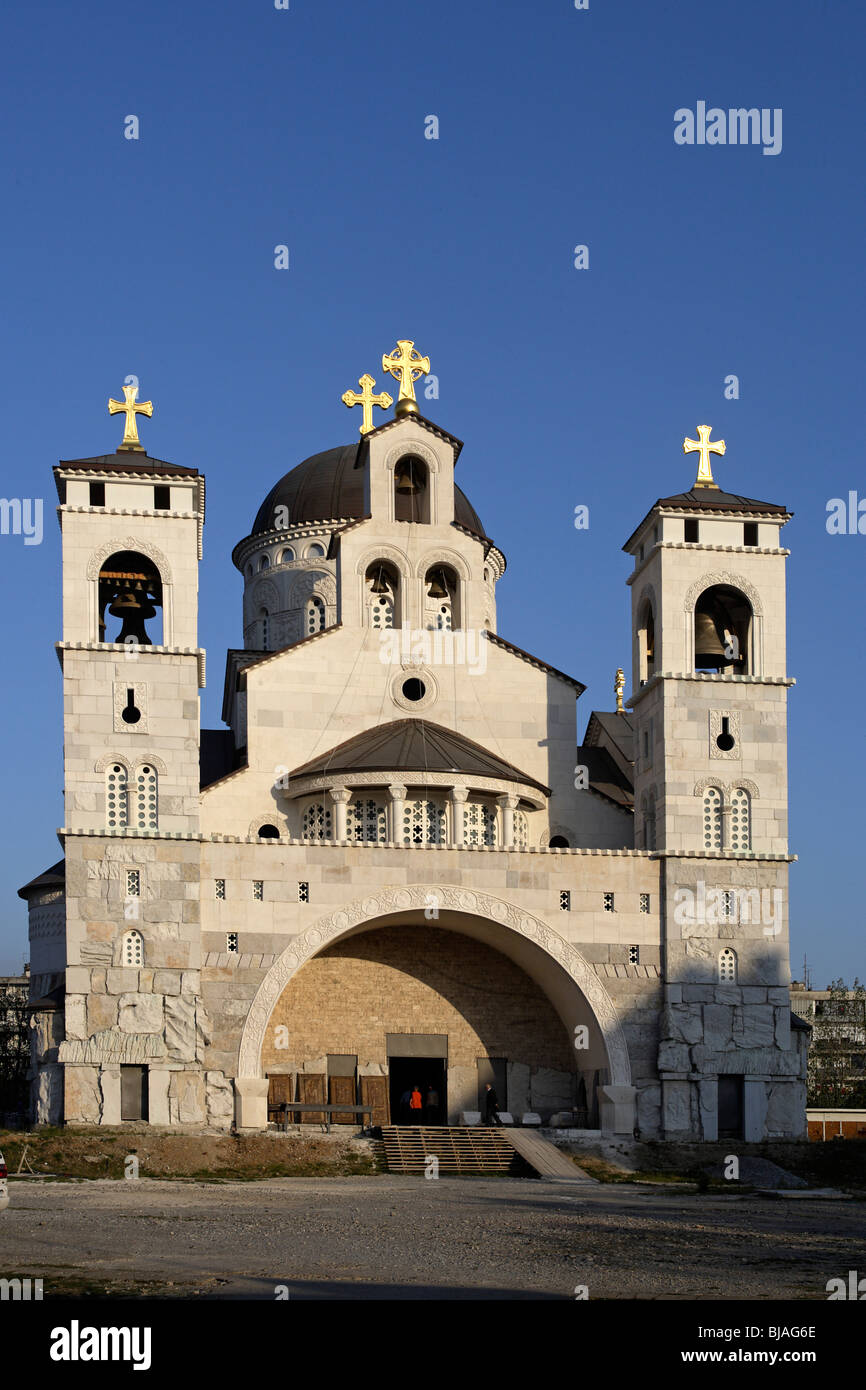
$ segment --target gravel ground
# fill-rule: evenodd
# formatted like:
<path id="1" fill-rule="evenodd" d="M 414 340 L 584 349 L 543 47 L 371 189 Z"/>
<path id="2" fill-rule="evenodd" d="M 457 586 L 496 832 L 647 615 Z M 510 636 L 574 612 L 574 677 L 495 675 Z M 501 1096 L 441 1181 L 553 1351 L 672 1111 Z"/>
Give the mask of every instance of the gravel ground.
<path id="1" fill-rule="evenodd" d="M 866 1202 L 703 1195 L 613 1186 L 580 1187 L 533 1180 L 443 1178 L 437 1181 L 391 1175 L 377 1178 L 277 1179 L 260 1183 L 196 1184 L 149 1180 L 60 1183 L 12 1181 L 10 1208 L 0 1215 L 0 1275 L 43 1277 L 45 1297 L 84 1292 L 178 1297 L 274 1299 L 277 1285 L 287 1285 L 290 1298 L 573 1298 L 576 1285 L 586 1285 L 590 1299 L 826 1299 L 825 1283 L 865 1260 Z"/>

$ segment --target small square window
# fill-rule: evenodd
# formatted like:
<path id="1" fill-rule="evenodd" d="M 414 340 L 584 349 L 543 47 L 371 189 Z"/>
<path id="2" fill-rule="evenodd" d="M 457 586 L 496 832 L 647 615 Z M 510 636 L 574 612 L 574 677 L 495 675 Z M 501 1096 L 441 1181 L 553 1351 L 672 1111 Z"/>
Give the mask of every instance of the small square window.
<path id="1" fill-rule="evenodd" d="M 136 897 L 140 896 L 141 886 L 140 870 L 126 870 L 126 897 Z"/>
<path id="2" fill-rule="evenodd" d="M 631 945 L 628 949 L 628 960 L 629 964 L 639 964 L 639 959 L 640 949 L 638 945 Z"/>
<path id="3" fill-rule="evenodd" d="M 560 911 L 570 911 L 571 906 L 570 891 L 566 890 L 560 892 L 559 899 Z"/>
<path id="4" fill-rule="evenodd" d="M 170 486 L 154 486 L 154 510 L 160 510 L 167 511 L 171 509 L 171 491 Z"/>
<path id="5" fill-rule="evenodd" d="M 298 901 L 302 903 L 309 903 L 309 882 L 298 882 Z"/>
<path id="6" fill-rule="evenodd" d="M 726 919 L 730 920 L 734 917 L 735 895 L 732 890 L 725 890 L 722 894 L 722 916 Z"/>
<path id="7" fill-rule="evenodd" d="M 253 882 L 253 896 L 254 900 L 261 901 L 263 900 L 263 881 L 257 880 Z"/>
<path id="8" fill-rule="evenodd" d="M 215 879 L 215 898 L 218 900 L 225 900 L 226 896 L 226 888 L 225 879 Z"/>
<path id="9" fill-rule="evenodd" d="M 650 893 L 640 893 L 640 912 L 646 914 L 650 913 Z"/>
<path id="10" fill-rule="evenodd" d="M 230 932 L 226 934 L 226 949 L 227 953 L 232 954 L 238 953 L 238 932 Z"/>
<path id="11" fill-rule="evenodd" d="M 688 543 L 697 543 L 699 540 L 699 521 L 694 518 L 686 518 L 684 521 L 684 540 Z"/>
<path id="12" fill-rule="evenodd" d="M 606 892 L 603 896 L 603 907 L 605 912 L 614 912 L 615 908 L 615 897 L 613 892 Z"/>
<path id="13" fill-rule="evenodd" d="M 758 547 L 758 524 L 753 522 L 744 522 L 744 546 L 749 547 Z"/>
<path id="14" fill-rule="evenodd" d="M 90 482 L 89 487 L 89 505 L 92 507 L 105 507 L 105 484 L 100 482 Z"/>

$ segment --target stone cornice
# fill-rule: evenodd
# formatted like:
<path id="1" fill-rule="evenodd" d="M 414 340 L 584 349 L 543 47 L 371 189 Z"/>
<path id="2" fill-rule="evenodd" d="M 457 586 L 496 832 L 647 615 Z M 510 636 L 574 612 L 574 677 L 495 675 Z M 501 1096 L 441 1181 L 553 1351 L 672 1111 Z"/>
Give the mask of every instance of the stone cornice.
<path id="1" fill-rule="evenodd" d="M 436 773 L 397 768 L 390 770 L 358 773 L 345 772 L 306 778 L 295 783 L 288 789 L 280 788 L 281 793 L 291 801 L 318 791 L 327 791 L 333 788 L 348 787 L 352 789 L 377 786 L 384 787 L 396 780 L 409 786 L 450 788 L 454 786 L 467 786 L 473 791 L 497 795 L 514 793 L 537 809 L 542 809 L 546 802 L 537 789 L 521 783 L 466 774 L 461 771 L 450 773 Z"/>
<path id="2" fill-rule="evenodd" d="M 648 861 L 662 857 L 658 852 L 623 848 L 565 848 L 542 846 L 532 846 L 521 849 L 498 846 L 431 844 L 407 845 L 395 842 L 314 840 L 299 838 L 276 840 L 262 840 L 255 836 L 185 831 L 143 830 L 128 828 L 81 829 L 62 827 L 55 832 L 61 841 L 69 837 L 140 840 L 152 842 L 162 840 L 176 841 L 180 840 L 209 844 L 252 844 L 267 849 L 317 848 L 340 849 L 351 848 L 369 851 L 396 850 L 412 853 L 428 851 L 491 854 L 538 854 L 558 856 L 620 857 Z M 723 854 L 718 857 L 759 858 L 772 856 L 736 856 Z"/>
<path id="3" fill-rule="evenodd" d="M 716 673 L 677 672 L 658 672 L 648 679 L 630 699 L 625 702 L 627 708 L 632 709 L 643 699 L 656 684 L 665 681 L 683 681 L 715 683 L 720 689 L 737 685 L 780 686 L 789 687 L 796 685 L 796 678 L 748 675 L 728 675 L 722 676 Z"/>
<path id="4" fill-rule="evenodd" d="M 626 584 L 630 586 L 635 582 L 651 561 L 655 551 L 664 549 L 737 554 L 771 556 L 786 558 L 790 556 L 791 551 L 785 548 L 736 546 L 699 542 L 669 541 L 660 541 L 654 543 L 641 562 L 626 579 Z M 719 513 L 718 515 L 727 517 L 733 515 L 735 519 L 741 518 L 745 520 L 755 519 L 744 514 Z"/>
<path id="5" fill-rule="evenodd" d="M 198 688 L 205 689 L 205 672 L 206 654 L 205 649 L 197 648 L 150 645 L 141 645 L 136 648 L 137 654 L 136 661 L 144 654 L 153 654 L 174 656 L 181 655 L 195 656 L 198 664 Z M 124 643 L 112 643 L 59 641 L 54 643 L 60 665 L 63 670 L 63 652 L 68 651 L 102 651 L 115 654 L 129 660 L 129 649 Z"/>

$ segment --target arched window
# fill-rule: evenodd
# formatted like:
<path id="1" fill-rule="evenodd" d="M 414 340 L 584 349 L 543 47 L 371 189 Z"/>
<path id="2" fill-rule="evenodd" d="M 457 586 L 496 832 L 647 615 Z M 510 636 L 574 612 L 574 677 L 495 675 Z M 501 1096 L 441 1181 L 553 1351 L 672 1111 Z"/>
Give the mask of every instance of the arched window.
<path id="1" fill-rule="evenodd" d="M 269 568 L 270 563 L 268 555 L 262 555 L 259 562 L 259 572 Z"/>
<path id="2" fill-rule="evenodd" d="M 136 829 L 158 829 L 158 782 L 156 769 L 148 763 L 137 768 L 136 783 Z"/>
<path id="3" fill-rule="evenodd" d="M 430 523 L 428 472 L 427 465 L 417 456 L 408 455 L 397 462 L 394 472 L 394 512 L 396 521 L 403 522 Z"/>
<path id="4" fill-rule="evenodd" d="M 373 799 L 356 799 L 349 803 L 347 810 L 347 835 L 349 840 L 378 843 L 385 843 L 387 838 L 385 806 Z"/>
<path id="5" fill-rule="evenodd" d="M 365 576 L 365 600 L 369 624 L 375 630 L 391 629 L 397 626 L 397 601 L 399 582 L 397 571 L 390 563 L 377 560 L 368 565 Z"/>
<path id="6" fill-rule="evenodd" d="M 655 646 L 654 615 L 651 603 L 647 600 L 643 606 L 638 628 L 638 653 L 641 684 L 650 679 L 655 670 Z"/>
<path id="7" fill-rule="evenodd" d="M 144 646 L 163 643 L 164 635 L 160 617 L 163 599 L 161 579 L 153 561 L 136 552 L 123 551 L 114 553 L 103 563 L 98 580 L 98 632 L 100 641 Z M 120 625 L 109 623 L 110 618 L 115 618 Z"/>
<path id="8" fill-rule="evenodd" d="M 526 813 L 517 809 L 514 813 L 514 848 L 526 850 L 528 842 L 528 822 Z"/>
<path id="9" fill-rule="evenodd" d="M 253 578 L 254 572 L 253 566 L 251 563 L 246 566 L 246 576 L 249 580 Z"/>
<path id="10" fill-rule="evenodd" d="M 123 935 L 121 943 L 121 966 L 129 968 L 141 968 L 144 964 L 143 939 L 140 933 L 136 930 L 130 930 Z"/>
<path id="11" fill-rule="evenodd" d="M 129 826 L 128 778 L 126 768 L 121 764 L 111 764 L 106 771 L 106 821 L 109 828 L 121 828 Z"/>
<path id="12" fill-rule="evenodd" d="M 752 615 L 751 605 L 742 593 L 730 586 L 716 585 L 705 590 L 697 601 L 694 618 L 694 667 L 696 672 L 711 672 L 725 674 L 749 674 L 749 649 Z"/>
<path id="13" fill-rule="evenodd" d="M 718 788 L 710 787 L 705 790 L 703 800 L 703 838 L 704 848 L 722 850 L 722 796 Z"/>
<path id="14" fill-rule="evenodd" d="M 494 846 L 496 842 L 496 817 L 494 812 L 487 806 L 482 803 L 466 803 L 463 813 L 464 845 L 474 845 Z"/>
<path id="15" fill-rule="evenodd" d="M 730 830 L 730 849 L 735 850 L 751 850 L 751 799 L 748 791 L 743 788 L 735 788 L 731 795 Z"/>
<path id="16" fill-rule="evenodd" d="M 445 842 L 445 807 L 431 800 L 418 800 L 404 803 L 403 824 L 403 840 L 405 844 L 441 844 Z"/>
<path id="17" fill-rule="evenodd" d="M 720 983 L 737 983 L 737 957 L 734 950 L 730 948 L 725 948 L 719 953 L 718 964 L 718 978 Z"/>
<path id="18" fill-rule="evenodd" d="M 568 848 L 570 847 L 568 839 L 560 835 L 554 835 L 549 841 L 549 848 Z"/>
<path id="19" fill-rule="evenodd" d="M 330 840 L 332 836 L 332 823 L 331 810 L 321 803 L 313 803 L 304 811 L 302 833 L 304 839 L 319 840 Z"/>
<path id="20" fill-rule="evenodd" d="M 267 608 L 260 608 L 259 617 L 261 625 L 261 647 L 264 651 L 269 649 L 269 614 Z"/>
<path id="21" fill-rule="evenodd" d="M 313 595 L 306 603 L 306 634 L 311 635 L 320 631 L 324 630 L 326 617 L 325 603 L 319 595 Z"/>
<path id="22" fill-rule="evenodd" d="M 325 556 L 326 552 L 324 545 L 318 542 L 313 542 L 307 547 L 306 554 L 307 558 L 321 558 Z"/>
<path id="23" fill-rule="evenodd" d="M 461 626 L 457 610 L 458 582 L 456 573 L 449 566 L 439 565 L 429 569 L 425 577 L 424 626 L 427 630 L 452 630 Z"/>
<path id="24" fill-rule="evenodd" d="M 259 827 L 257 834 L 259 839 L 280 839 L 280 834 L 279 829 L 272 824 L 266 824 Z"/>
<path id="25" fill-rule="evenodd" d="M 282 564 L 294 562 L 295 558 L 294 550 L 290 547 L 286 547 L 282 551 L 279 558 L 279 563 Z"/>

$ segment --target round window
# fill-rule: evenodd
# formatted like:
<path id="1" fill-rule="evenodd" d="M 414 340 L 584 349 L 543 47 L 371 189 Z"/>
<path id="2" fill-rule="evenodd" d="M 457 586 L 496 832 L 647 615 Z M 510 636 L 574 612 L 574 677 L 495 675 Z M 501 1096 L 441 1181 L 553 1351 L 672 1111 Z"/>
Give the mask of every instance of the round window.
<path id="1" fill-rule="evenodd" d="M 406 680 L 402 686 L 402 694 L 408 700 L 415 702 L 421 700 L 426 693 L 426 686 L 423 681 L 416 677 L 413 677 Z"/>

